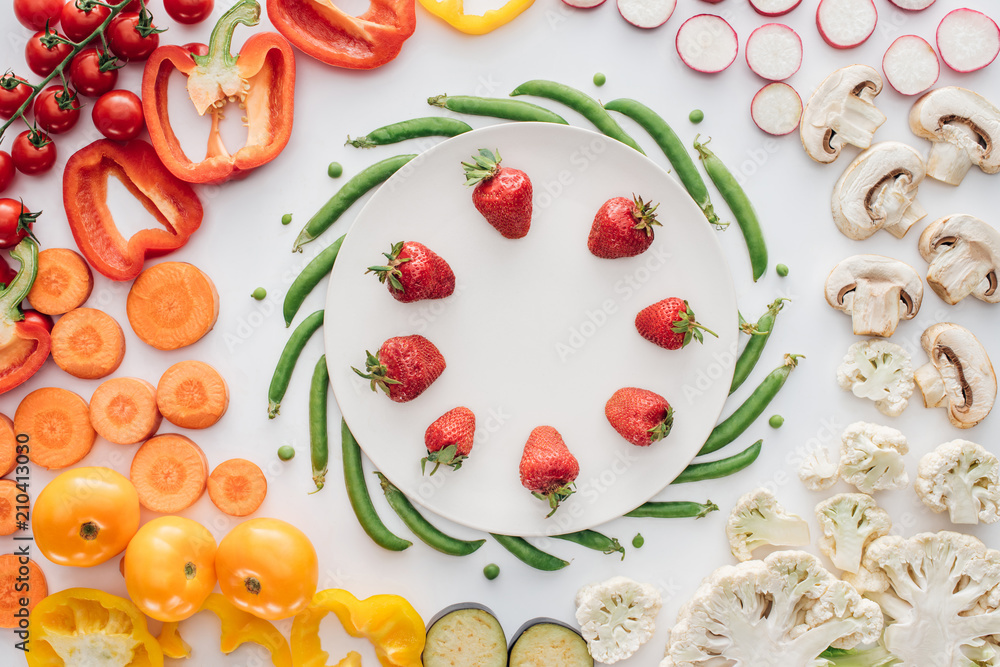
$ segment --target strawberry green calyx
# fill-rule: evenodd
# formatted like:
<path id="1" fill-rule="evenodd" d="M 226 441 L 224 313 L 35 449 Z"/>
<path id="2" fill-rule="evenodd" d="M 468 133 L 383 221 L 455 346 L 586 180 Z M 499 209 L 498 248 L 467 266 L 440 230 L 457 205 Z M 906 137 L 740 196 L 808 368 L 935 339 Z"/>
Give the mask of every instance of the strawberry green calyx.
<path id="1" fill-rule="evenodd" d="M 498 149 L 493 151 L 486 149 L 480 149 L 479 154 L 472 157 L 473 163 L 461 163 L 464 168 L 467 186 L 474 186 L 483 181 L 488 180 L 497 174 L 500 169 L 501 158 Z"/>
<path id="2" fill-rule="evenodd" d="M 647 430 L 651 442 L 655 442 L 664 439 L 670 432 L 672 428 L 674 420 L 674 411 L 672 407 L 668 407 L 663 419 L 658 424 Z"/>
<path id="3" fill-rule="evenodd" d="M 352 366 L 352 370 L 362 378 L 370 380 L 371 391 L 375 392 L 380 388 L 386 395 L 390 395 L 390 385 L 394 385 L 403 384 L 398 380 L 388 377 L 388 368 L 380 362 L 378 358 L 369 351 L 366 351 L 366 366 L 367 374 Z"/>
<path id="4" fill-rule="evenodd" d="M 559 487 L 545 493 L 536 492 L 532 492 L 532 495 L 539 499 L 548 501 L 551 511 L 545 516 L 549 519 L 556 511 L 561 503 L 570 497 L 575 491 L 575 483 L 569 483 L 569 484 Z"/>
<path id="5" fill-rule="evenodd" d="M 700 343 L 704 343 L 703 331 L 708 333 L 717 338 L 718 334 L 697 322 L 693 311 L 686 300 L 684 302 L 685 309 L 677 314 L 679 319 L 673 323 L 671 330 L 673 333 L 684 334 L 682 347 L 687 346 L 692 340 L 696 340 Z"/>
<path id="6" fill-rule="evenodd" d="M 398 267 L 402 264 L 409 262 L 411 258 L 398 258 L 405 242 L 401 241 L 391 246 L 390 252 L 382 253 L 387 259 L 386 265 L 369 266 L 365 273 L 375 273 L 382 284 L 388 281 L 392 288 L 401 292 L 405 291 L 403 284 L 399 280 L 402 274 Z"/>
<path id="7" fill-rule="evenodd" d="M 428 456 L 421 459 L 421 468 L 422 474 L 426 474 L 426 464 L 429 462 L 435 464 L 429 475 L 432 475 L 436 472 L 441 465 L 449 466 L 454 470 L 460 469 L 463 463 L 468 457 L 464 455 L 458 454 L 458 450 L 457 445 L 452 444 L 445 447 L 435 452 L 428 452 Z"/>
<path id="8" fill-rule="evenodd" d="M 652 204 L 648 202 L 644 202 L 642 198 L 633 193 L 634 208 L 632 212 L 632 215 L 636 222 L 633 229 L 646 232 L 647 237 L 653 236 L 653 226 L 661 226 L 661 224 L 656 218 L 655 212 L 659 204 Z"/>

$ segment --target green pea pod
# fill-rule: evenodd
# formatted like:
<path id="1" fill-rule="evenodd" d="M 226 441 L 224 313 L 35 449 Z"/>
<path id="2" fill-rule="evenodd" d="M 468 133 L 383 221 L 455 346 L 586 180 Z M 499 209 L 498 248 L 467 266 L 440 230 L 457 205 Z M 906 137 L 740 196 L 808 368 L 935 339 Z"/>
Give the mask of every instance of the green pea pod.
<path id="1" fill-rule="evenodd" d="M 691 463 L 671 484 L 679 484 L 714 479 L 728 476 L 743 470 L 755 461 L 759 455 L 762 447 L 762 440 L 758 440 L 748 448 L 733 456 L 719 460 L 701 463 Z"/>
<path id="2" fill-rule="evenodd" d="M 750 338 L 736 362 L 734 374 L 729 393 L 730 395 L 736 391 L 749 376 L 756 365 L 772 332 L 776 317 L 787 299 L 778 298 L 770 305 L 766 311 L 754 325 L 747 324 L 740 315 L 741 328 L 751 334 Z"/>
<path id="3" fill-rule="evenodd" d="M 428 98 L 428 104 L 450 110 L 457 113 L 498 118 L 515 121 L 536 122 L 547 122 L 568 125 L 567 121 L 557 114 L 543 107 L 520 100 L 514 100 L 498 98 L 440 95 Z"/>
<path id="4" fill-rule="evenodd" d="M 701 518 L 714 511 L 718 511 L 718 506 L 709 500 L 703 504 L 695 502 L 683 501 L 647 502 L 624 515 L 625 517 L 646 518 Z"/>
<path id="5" fill-rule="evenodd" d="M 309 403 L 309 422 L 311 459 L 313 479 L 316 486 L 315 492 L 324 488 L 329 458 L 327 411 L 329 384 L 329 376 L 325 354 L 319 358 L 315 367 L 312 379 Z"/>
<path id="6" fill-rule="evenodd" d="M 434 116 L 411 119 L 384 126 L 370 132 L 366 135 L 352 140 L 349 135 L 345 144 L 360 148 L 371 148 L 377 146 L 392 144 L 411 139 L 434 136 L 453 137 L 472 130 L 471 126 L 459 120 L 445 117 Z"/>
<path id="7" fill-rule="evenodd" d="M 280 404 L 288 387 L 291 375 L 298 359 L 307 342 L 311 337 L 323 324 L 324 310 L 319 310 L 306 317 L 293 332 L 282 351 L 272 377 L 268 393 L 268 419 L 273 419 L 279 414 Z"/>
<path id="8" fill-rule="evenodd" d="M 309 262 L 305 268 L 298 274 L 286 294 L 283 304 L 283 315 L 286 327 L 290 325 L 302 304 L 306 298 L 321 280 L 329 274 L 334 265 L 345 236 L 341 236 Z"/>
<path id="9" fill-rule="evenodd" d="M 566 567 L 570 563 L 540 550 L 529 543 L 521 537 L 490 533 L 498 543 L 520 560 L 533 568 L 545 571 L 554 571 Z"/>
<path id="10" fill-rule="evenodd" d="M 625 554 L 625 549 L 616 538 L 611 538 L 601 533 L 591 530 L 582 530 L 577 532 L 559 535 L 553 535 L 554 538 L 572 542 L 590 549 L 598 551 L 608 555 L 619 553 L 621 554 L 621 560 L 624 560 Z"/>

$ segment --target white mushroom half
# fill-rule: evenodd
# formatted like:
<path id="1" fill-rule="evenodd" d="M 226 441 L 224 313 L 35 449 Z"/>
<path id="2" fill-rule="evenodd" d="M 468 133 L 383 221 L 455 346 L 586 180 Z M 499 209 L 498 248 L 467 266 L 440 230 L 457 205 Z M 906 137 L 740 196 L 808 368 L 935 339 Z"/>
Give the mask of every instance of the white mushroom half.
<path id="1" fill-rule="evenodd" d="M 1000 172 L 1000 110 L 988 100 L 975 92 L 959 87 L 944 87 L 928 92 L 916 101 L 910 112 L 909 119 L 911 130 L 917 135 L 933 142 L 927 162 L 927 175 L 933 178 L 952 185 L 959 185 L 971 167 L 975 164 L 983 171 L 990 174 Z"/>
<path id="2" fill-rule="evenodd" d="M 823 163 L 833 162 L 839 155 L 844 145 L 849 144 L 865 149 L 870 146 L 875 131 L 885 122 L 886 118 L 874 105 L 873 100 L 882 90 L 882 78 L 875 69 L 869 66 L 857 64 L 838 69 L 826 78 L 811 96 L 802 114 L 800 130 L 801 141 L 807 153 L 813 160 Z"/>
<path id="3" fill-rule="evenodd" d="M 915 381 L 923 395 L 926 407 L 947 407 L 950 422 L 960 428 L 969 428 L 976 425 L 988 415 L 996 401 L 997 387 L 996 376 L 987 352 L 977 338 L 967 328 L 948 322 L 932 325 L 922 334 L 921 344 L 931 361 L 915 371 Z"/>
<path id="4" fill-rule="evenodd" d="M 1000 292 L 997 288 L 997 271 L 1000 266 L 1000 233 L 990 225 L 978 218 L 964 214 L 956 214 L 938 220 L 930 224 L 922 233 L 919 240 L 920 255 L 929 263 L 927 282 L 934 292 L 948 303 L 953 305 L 970 295 L 989 303 L 1000 303 Z"/>
<path id="5" fill-rule="evenodd" d="M 831 306 L 852 316 L 853 332 L 857 335 L 891 336 L 900 320 L 912 319 L 919 311 L 923 294 L 923 287 L 920 277 L 914 269 L 904 262 L 879 255 L 866 254 L 848 257 L 837 265 L 830 273 L 825 284 L 825 296 Z"/>
<path id="6" fill-rule="evenodd" d="M 838 229 L 849 238 L 860 240 L 868 238 L 880 229 L 884 229 L 897 238 L 902 238 L 914 223 L 926 216 L 926 212 L 916 200 L 917 190 L 925 175 L 925 166 L 921 155 L 908 145 L 898 142 L 879 142 L 860 154 L 848 167 L 835 186 L 832 198 L 832 214 Z"/>

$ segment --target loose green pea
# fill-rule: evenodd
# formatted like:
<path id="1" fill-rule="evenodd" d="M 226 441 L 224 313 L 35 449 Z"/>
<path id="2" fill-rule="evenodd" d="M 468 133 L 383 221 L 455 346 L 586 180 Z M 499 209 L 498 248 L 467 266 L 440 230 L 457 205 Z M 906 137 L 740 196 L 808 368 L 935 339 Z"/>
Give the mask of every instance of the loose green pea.
<path id="1" fill-rule="evenodd" d="M 606 82 L 606 77 L 603 73 L 597 72 L 593 77 L 593 83 L 597 86 L 603 86 Z"/>
<path id="2" fill-rule="evenodd" d="M 768 423 L 771 427 L 776 429 L 781 427 L 785 420 L 781 415 L 774 414 L 776 415 L 771 416 Z"/>
<path id="3" fill-rule="evenodd" d="M 262 287 L 258 287 L 251 294 L 252 298 L 259 301 L 265 299 L 267 295 L 266 289 Z"/>
<path id="4" fill-rule="evenodd" d="M 636 534 L 632 541 L 632 546 L 637 549 L 642 547 L 644 544 L 644 537 L 640 534 Z"/>
<path id="5" fill-rule="evenodd" d="M 784 277 L 789 274 L 789 269 L 787 265 L 783 264 L 778 264 L 775 268 L 776 272 L 779 276 Z"/>
<path id="6" fill-rule="evenodd" d="M 283 445 L 278 448 L 277 454 L 280 460 L 285 461 L 292 459 L 295 455 L 295 451 L 293 447 L 289 445 Z"/>
<path id="7" fill-rule="evenodd" d="M 339 178 L 343 173 L 343 168 L 341 164 L 337 162 L 332 162 L 328 167 L 328 176 L 332 178 Z"/>
<path id="8" fill-rule="evenodd" d="M 701 123 L 704 119 L 704 113 L 701 109 L 696 109 L 691 111 L 689 115 L 689 122 L 696 124 Z"/>
<path id="9" fill-rule="evenodd" d="M 284 214 L 281 219 L 281 224 L 283 225 L 287 225 L 291 223 L 292 219 L 292 215 L 290 214 Z"/>
<path id="10" fill-rule="evenodd" d="M 499 576 L 500 570 L 499 566 L 493 563 L 484 566 L 483 573 L 486 579 L 490 580 L 494 580 Z"/>

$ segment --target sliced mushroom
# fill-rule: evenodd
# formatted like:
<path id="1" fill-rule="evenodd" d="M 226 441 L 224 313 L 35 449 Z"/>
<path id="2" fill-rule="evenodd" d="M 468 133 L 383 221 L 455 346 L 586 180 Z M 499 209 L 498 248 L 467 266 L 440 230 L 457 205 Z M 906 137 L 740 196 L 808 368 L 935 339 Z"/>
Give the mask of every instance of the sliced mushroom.
<path id="1" fill-rule="evenodd" d="M 916 150 L 901 142 L 879 142 L 860 154 L 848 167 L 835 186 L 832 199 L 833 218 L 840 231 L 850 238 L 861 241 L 883 228 L 897 238 L 902 238 L 914 223 L 926 216 L 926 212 L 916 200 L 917 190 L 925 175 L 925 169 L 922 157 Z"/>
<path id="2" fill-rule="evenodd" d="M 801 141 L 807 153 L 813 160 L 823 163 L 833 162 L 839 155 L 844 145 L 849 144 L 865 149 L 870 146 L 874 132 L 885 122 L 886 118 L 873 104 L 873 100 L 882 90 L 882 78 L 875 69 L 866 65 L 852 65 L 837 70 L 825 79 L 811 96 L 802 114 L 800 130 Z"/>
<path id="3" fill-rule="evenodd" d="M 990 175 L 1000 171 L 1000 110 L 984 97 L 972 91 L 958 87 L 944 87 L 928 92 L 916 101 L 910 112 L 909 121 L 911 129 L 914 133 L 933 142 L 927 163 L 927 175 L 951 185 L 959 185 L 973 164 Z"/>
<path id="4" fill-rule="evenodd" d="M 1000 233 L 990 225 L 976 217 L 964 214 L 956 214 L 935 221 L 924 230 L 919 239 L 919 249 L 921 256 L 929 263 L 927 282 L 934 292 L 948 303 L 953 305 L 970 295 L 989 303 L 1000 303 L 1000 293 L 997 289 L 997 270 L 1000 265 Z"/>
<path id="5" fill-rule="evenodd" d="M 852 316 L 854 335 L 891 336 L 900 319 L 912 319 L 918 312 L 922 301 L 923 289 L 920 277 L 915 270 L 904 262 L 878 255 L 867 254 L 848 257 L 837 265 L 830 273 L 825 284 L 826 299 L 831 306 Z"/>
<path id="6" fill-rule="evenodd" d="M 996 400 L 997 390 L 996 376 L 987 352 L 975 336 L 967 328 L 948 322 L 933 325 L 922 333 L 921 344 L 931 361 L 915 371 L 915 381 L 922 393 L 926 407 L 947 407 L 950 422 L 960 428 L 972 428 L 989 414 Z"/>

